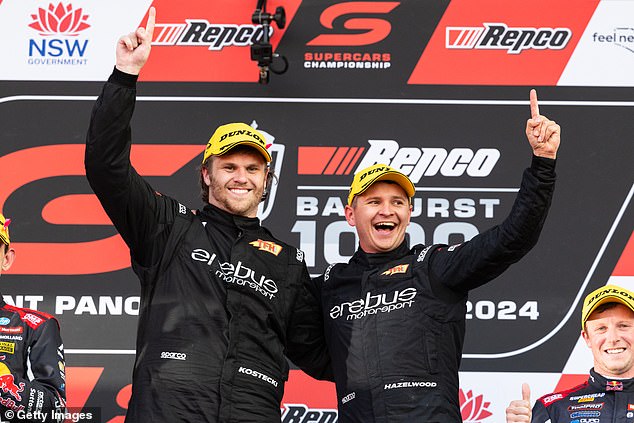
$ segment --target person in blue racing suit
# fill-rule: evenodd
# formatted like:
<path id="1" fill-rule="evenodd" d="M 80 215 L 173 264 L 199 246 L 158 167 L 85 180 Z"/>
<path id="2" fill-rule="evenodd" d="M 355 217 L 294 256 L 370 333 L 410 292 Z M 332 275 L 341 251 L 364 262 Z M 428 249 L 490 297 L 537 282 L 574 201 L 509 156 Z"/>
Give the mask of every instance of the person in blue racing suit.
<path id="1" fill-rule="evenodd" d="M 531 410 L 530 388 L 527 383 L 522 385 L 522 399 L 511 401 L 506 411 L 506 423 L 528 422 L 539 423 L 593 423 L 630 422 L 634 420 L 634 293 L 624 288 L 614 285 L 606 285 L 586 295 L 582 308 L 581 335 L 592 352 L 594 363 L 586 382 L 569 389 L 545 395 L 538 399 Z"/>

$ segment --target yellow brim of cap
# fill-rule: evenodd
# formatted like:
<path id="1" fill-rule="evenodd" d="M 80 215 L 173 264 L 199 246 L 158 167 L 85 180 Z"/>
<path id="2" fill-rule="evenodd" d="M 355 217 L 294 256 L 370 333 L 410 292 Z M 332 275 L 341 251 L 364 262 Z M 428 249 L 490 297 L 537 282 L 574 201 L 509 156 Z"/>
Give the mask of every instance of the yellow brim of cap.
<path id="1" fill-rule="evenodd" d="M 589 305 L 584 303 L 581 322 L 583 329 L 586 322 L 590 316 L 600 305 L 611 302 L 614 302 L 622 304 L 626 306 L 634 312 L 634 296 L 627 290 L 617 286 L 607 286 L 592 292 L 589 296 L 595 294 L 604 289 L 610 289 L 616 291 L 605 294 L 598 300 Z"/>

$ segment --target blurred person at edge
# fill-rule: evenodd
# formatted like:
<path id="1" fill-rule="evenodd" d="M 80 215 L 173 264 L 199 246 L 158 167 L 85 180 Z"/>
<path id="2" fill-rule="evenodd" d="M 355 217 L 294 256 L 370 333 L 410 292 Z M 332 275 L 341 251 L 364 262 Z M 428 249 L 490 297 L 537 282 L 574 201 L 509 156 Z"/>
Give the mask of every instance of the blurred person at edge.
<path id="1" fill-rule="evenodd" d="M 416 245 L 410 248 L 404 236 L 410 220 L 415 187 L 406 175 L 379 163 L 358 172 L 352 182 L 345 211 L 346 220 L 358 233 L 359 248 L 347 264 L 334 264 L 311 283 L 316 296 L 320 297 L 328 347 L 330 351 L 338 398 L 339 423 L 462 422 L 458 396 L 458 374 L 465 333 L 466 302 L 469 291 L 493 279 L 528 253 L 537 242 L 550 205 L 555 183 L 555 160 L 560 141 L 560 126 L 539 114 L 536 91 L 530 90 L 531 117 L 526 123 L 526 134 L 533 153 L 531 165 L 524 171 L 521 186 L 509 215 L 502 223 L 458 245 Z"/>
<path id="2" fill-rule="evenodd" d="M 66 392 L 65 379 L 65 360 L 59 324 L 53 316 L 39 311 L 16 307 L 7 304 L 0 296 L 0 421 L 7 420 L 25 422 L 51 422 L 64 421 Z M 0 249 L 1 259 L 0 274 L 9 270 L 15 260 L 16 254 L 10 243 L 9 225 L 10 221 L 0 214 Z"/>
<path id="3" fill-rule="evenodd" d="M 313 377 L 326 378 L 330 368 L 317 301 L 308 290 L 309 276 L 301 251 L 278 240 L 259 223 L 257 209 L 273 176 L 269 164 L 271 160 L 263 135 L 244 123 L 230 123 L 217 128 L 206 146 L 200 176 L 204 207 L 194 212 L 168 196 L 157 193 L 135 170 L 130 163 L 131 133 L 130 121 L 135 107 L 137 78 L 149 56 L 156 16 L 155 8 L 151 6 L 146 26 L 120 38 L 116 50 L 116 65 L 94 106 L 87 138 L 85 162 L 87 178 L 105 210 L 130 249 L 133 269 L 141 282 L 141 302 L 131 397 L 125 422 L 242 422 L 280 422 L 281 402 L 289 368 L 286 356 Z"/>
<path id="4" fill-rule="evenodd" d="M 507 423 L 524 422 L 545 423 L 591 422 L 598 423 L 634 421 L 634 332 L 634 293 L 621 287 L 613 285 L 606 285 L 588 294 L 583 302 L 581 321 L 581 335 L 592 352 L 594 362 L 587 381 L 570 389 L 545 395 L 538 399 L 531 410 L 530 387 L 526 383 L 522 385 L 522 400 L 512 400 L 506 411 Z"/>

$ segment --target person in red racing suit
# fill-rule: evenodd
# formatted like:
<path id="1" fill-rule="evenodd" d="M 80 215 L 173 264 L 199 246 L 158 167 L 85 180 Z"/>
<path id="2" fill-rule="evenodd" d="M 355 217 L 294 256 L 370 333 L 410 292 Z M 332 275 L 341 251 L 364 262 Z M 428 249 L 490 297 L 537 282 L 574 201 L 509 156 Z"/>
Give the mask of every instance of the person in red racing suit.
<path id="1" fill-rule="evenodd" d="M 314 290 L 321 299 L 322 311 L 338 396 L 339 423 L 461 422 L 458 394 L 458 374 L 465 332 L 466 301 L 469 291 L 493 279 L 522 257 L 536 244 L 550 205 L 555 181 L 554 165 L 561 131 L 558 125 L 539 114 L 535 90 L 531 94 L 531 117 L 526 124 L 526 134 L 533 151 L 532 165 L 524 171 L 520 189 L 510 213 L 504 222 L 459 245 L 416 245 L 410 249 L 405 238 L 405 230 L 410 221 L 414 186 L 407 176 L 388 166 L 378 164 L 356 172 L 352 183 L 345 212 L 348 223 L 356 228 L 360 247 L 347 264 L 337 264 L 328 268 L 322 277 L 314 279 Z"/>
<path id="2" fill-rule="evenodd" d="M 0 295 L 0 420 L 27 422 L 51 422 L 64 421 L 66 391 L 65 386 L 65 364 L 63 348 L 58 322 L 53 316 L 34 310 L 16 307 L 6 304 Z M 0 214 L 0 249 L 1 259 L 0 274 L 10 268 L 15 258 L 15 250 L 11 247 L 8 227 L 10 221 Z"/>
<path id="3" fill-rule="evenodd" d="M 277 239 L 261 225 L 256 215 L 267 182 L 271 177 L 268 164 L 271 160 L 263 134 L 243 123 L 230 123 L 217 128 L 205 149 L 200 177 L 204 207 L 194 212 L 167 195 L 158 194 L 136 171 L 130 163 L 131 139 L 130 121 L 135 107 L 137 76 L 148 59 L 156 10 L 151 8 L 146 27 L 120 39 L 117 49 L 117 64 L 94 106 L 87 136 L 85 163 L 88 181 L 115 226 L 130 249 L 133 269 L 141 283 L 141 300 L 131 398 L 125 422 L 187 422 L 256 423 L 281 421 L 280 405 L 289 371 L 287 357 L 313 377 L 328 377 L 329 363 L 317 301 L 308 290 L 309 277 L 301 251 Z"/>
<path id="4" fill-rule="evenodd" d="M 630 422 L 634 421 L 634 345 L 634 293 L 624 288 L 614 285 L 607 285 L 597 289 L 586 296 L 582 309 L 582 326 L 581 335 L 592 352 L 594 364 L 587 381 L 570 389 L 544 395 L 537 400 L 531 411 L 530 404 L 530 387 L 525 383 L 522 387 L 522 400 L 512 400 L 506 411 L 507 423 L 527 422 L 540 423 L 597 423 Z"/>

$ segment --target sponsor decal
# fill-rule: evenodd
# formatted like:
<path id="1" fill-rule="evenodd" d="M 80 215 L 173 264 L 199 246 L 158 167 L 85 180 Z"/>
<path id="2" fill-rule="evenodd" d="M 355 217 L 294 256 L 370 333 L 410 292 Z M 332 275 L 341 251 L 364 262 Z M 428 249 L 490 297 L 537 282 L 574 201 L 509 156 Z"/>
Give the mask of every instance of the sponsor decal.
<path id="1" fill-rule="evenodd" d="M 0 388 L 3 393 L 7 393 L 11 395 L 14 399 L 18 401 L 22 401 L 22 398 L 19 392 L 23 392 L 25 387 L 25 382 L 20 382 L 17 386 L 15 383 L 14 378 L 12 374 L 4 374 L 0 376 Z"/>
<path id="2" fill-rule="evenodd" d="M 266 241 L 260 239 L 250 242 L 249 244 L 257 248 L 261 251 L 265 251 L 271 253 L 277 257 L 282 250 L 282 246 L 275 243 L 271 241 Z"/>
<path id="3" fill-rule="evenodd" d="M 244 374 L 255 377 L 256 378 L 264 381 L 276 387 L 279 385 L 278 381 L 267 375 L 258 371 L 248 368 L 241 366 L 240 367 L 237 372 Z"/>
<path id="4" fill-rule="evenodd" d="M 592 35 L 592 42 L 596 44 L 607 45 L 613 45 L 634 53 L 634 28 L 630 27 L 615 27 L 612 31 L 605 33 L 594 32 Z"/>
<path id="5" fill-rule="evenodd" d="M 545 405 L 548 404 L 550 404 L 552 402 L 563 398 L 563 395 L 558 393 L 543 398 L 542 401 Z"/>
<path id="6" fill-rule="evenodd" d="M 256 4 L 231 0 L 215 0 L 211 2 L 196 0 L 188 2 L 185 8 L 181 4 L 165 0 L 157 0 L 152 3 L 160 12 L 157 17 L 153 41 L 152 58 L 145 66 L 139 80 L 148 81 L 234 82 L 257 82 L 259 76 L 256 62 L 251 60 L 249 50 L 251 45 L 263 39 L 264 31 L 261 25 L 253 24 L 251 20 Z M 274 10 L 279 6 L 283 6 L 286 14 L 286 29 L 290 26 L 302 0 L 270 0 L 266 10 Z M 269 34 L 274 53 L 286 30 L 271 25 Z"/>
<path id="7" fill-rule="evenodd" d="M 23 337 L 19 335 L 0 335 L 0 339 L 11 341 L 22 341 L 23 339 Z"/>
<path id="8" fill-rule="evenodd" d="M 235 284 L 241 286 L 245 286 L 256 291 L 269 299 L 273 299 L 278 291 L 278 287 L 274 281 L 264 275 L 258 276 L 255 271 L 243 264 L 240 260 L 236 265 L 229 262 L 215 264 L 216 269 L 215 275 L 226 283 Z M 202 262 L 211 267 L 216 261 L 217 256 L 203 249 L 194 249 L 191 254 L 191 258 L 196 261 Z"/>
<path id="9" fill-rule="evenodd" d="M 303 262 L 305 255 L 303 251 L 299 249 L 296 249 L 296 260 L 299 262 Z"/>
<path id="10" fill-rule="evenodd" d="M 608 381 L 606 384 L 606 391 L 622 391 L 623 389 L 623 382 L 621 381 Z"/>
<path id="11" fill-rule="evenodd" d="M 10 323 L 10 319 L 7 317 L 3 317 L 1 318 L 0 319 L 0 325 L 4 326 Z"/>
<path id="12" fill-rule="evenodd" d="M 634 411 L 634 404 L 629 404 L 628 402 L 628 408 L 627 406 L 628 411 Z"/>
<path id="13" fill-rule="evenodd" d="M 433 388 L 437 387 L 437 383 L 432 381 L 408 381 L 404 382 L 400 382 L 390 383 L 384 385 L 384 390 L 398 389 L 403 388 L 416 388 L 420 387 L 427 388 Z"/>
<path id="14" fill-rule="evenodd" d="M 571 396 L 568 400 L 582 402 L 590 401 L 594 401 L 595 398 L 600 398 L 605 396 L 605 392 L 600 392 L 602 393 L 597 393 L 589 394 L 578 396 Z"/>
<path id="15" fill-rule="evenodd" d="M 160 358 L 162 359 L 166 359 L 179 360 L 186 361 L 186 359 L 187 355 L 185 353 L 175 352 L 161 352 Z"/>
<path id="16" fill-rule="evenodd" d="M 567 28 L 533 28 L 529 27 L 509 28 L 505 23 L 484 23 L 482 27 L 446 27 L 445 45 L 447 49 L 481 49 L 504 50 L 509 54 L 519 54 L 525 50 L 532 49 L 545 50 L 543 49 L 561 50 L 568 44 L 573 32 Z"/>
<path id="17" fill-rule="evenodd" d="M 16 334 L 23 333 L 24 328 L 20 326 L 18 327 L 0 327 L 0 334 Z"/>
<path id="18" fill-rule="evenodd" d="M 15 345 L 17 345 L 13 342 L 0 342 L 0 352 L 12 354 L 16 353 L 15 352 Z"/>
<path id="19" fill-rule="evenodd" d="M 474 395 L 472 391 L 470 390 L 466 392 L 461 388 L 459 391 L 459 398 L 462 420 L 466 422 L 479 423 L 493 415 L 492 412 L 487 408 L 492 404 L 488 401 L 485 401 L 483 395 Z"/>
<path id="20" fill-rule="evenodd" d="M 530 5 L 492 0 L 478 1 L 478 8 L 474 9 L 470 0 L 452 0 L 448 6 L 424 50 L 408 81 L 409 84 L 479 85 L 553 85 L 557 84 L 600 0 L 589 0 L 581 3 L 570 0 L 565 0 L 554 3 L 546 0 L 538 0 Z M 546 7 L 549 11 L 537 17 L 529 10 L 533 7 Z M 574 7 L 574 15 L 567 12 Z"/>
<path id="21" fill-rule="evenodd" d="M 32 21 L 28 26 L 37 32 L 41 38 L 35 38 L 29 39 L 28 52 L 28 64 L 40 66 L 84 66 L 88 63 L 85 57 L 88 44 L 88 39 L 82 39 L 78 36 L 91 26 L 88 22 L 89 15 L 85 14 L 83 8 L 75 8 L 72 3 L 65 4 L 61 2 L 56 4 L 51 3 L 45 8 L 39 8 L 36 13 L 31 15 Z"/>
<path id="22" fill-rule="evenodd" d="M 333 320 L 345 316 L 346 320 L 360 319 L 369 315 L 374 315 L 380 313 L 388 313 L 405 308 L 409 308 L 413 305 L 417 292 L 415 288 L 407 288 L 401 291 L 396 290 L 390 293 L 385 293 L 373 295 L 370 291 L 363 298 L 342 303 L 331 308 L 329 314 Z"/>
<path id="23" fill-rule="evenodd" d="M 592 404 L 585 403 L 587 404 L 573 405 L 568 406 L 568 411 L 570 412 L 574 411 L 587 410 L 601 410 L 603 407 L 604 403 L 590 403 Z"/>
<path id="24" fill-rule="evenodd" d="M 425 258 L 428 252 L 432 247 L 431 245 L 426 247 L 421 251 L 421 252 L 417 258 L 417 262 L 422 262 Z"/>
<path id="25" fill-rule="evenodd" d="M 602 414 L 601 413 L 597 411 L 582 411 L 578 412 L 574 412 L 570 414 L 570 418 L 590 417 L 598 417 Z"/>
<path id="26" fill-rule="evenodd" d="M 282 412 L 281 423 L 319 422 L 320 423 L 336 423 L 338 420 L 338 415 L 336 409 L 310 407 L 304 404 L 291 404 L 285 403 L 283 405 Z"/>
<path id="27" fill-rule="evenodd" d="M 304 69 L 347 70 L 385 70 L 391 67 L 392 54 L 375 47 L 379 43 L 387 38 L 391 34 L 392 25 L 388 18 L 390 12 L 400 5 L 400 2 L 387 1 L 381 2 L 352 1 L 333 4 L 325 9 L 320 16 L 320 23 L 324 29 L 323 33 L 312 39 L 307 43 L 307 47 L 319 48 L 317 50 L 304 52 Z M 369 50 L 361 48 L 363 46 L 374 46 Z M 349 48 L 355 48 L 352 52 Z"/>
<path id="28" fill-rule="evenodd" d="M 395 274 L 402 274 L 406 273 L 409 267 L 409 264 L 402 264 L 393 267 L 387 270 L 380 275 L 391 276 Z"/>
<path id="29" fill-rule="evenodd" d="M 462 245 L 462 243 L 459 244 L 453 245 L 452 245 L 447 248 L 447 251 L 452 252 L 456 250 L 456 249 Z"/>
<path id="30" fill-rule="evenodd" d="M 346 175 L 357 172 L 367 167 L 377 164 L 384 164 L 392 167 L 408 176 L 414 184 L 418 183 L 423 176 L 433 176 L 458 177 L 462 176 L 477 177 L 486 177 L 492 172 L 501 154 L 497 148 L 482 148 L 475 150 L 468 148 L 455 148 L 451 149 L 427 147 L 401 147 L 396 140 L 368 140 L 370 147 L 360 159 L 365 150 L 361 147 L 298 147 L 298 175 Z"/>
<path id="31" fill-rule="evenodd" d="M 351 393 L 345 396 L 341 399 L 341 403 L 344 404 L 352 400 L 356 397 L 356 393 L 354 392 Z"/>
<path id="32" fill-rule="evenodd" d="M 44 320 L 41 318 L 31 313 L 27 313 L 20 317 L 25 322 L 30 326 L 34 328 L 37 328 Z"/>

